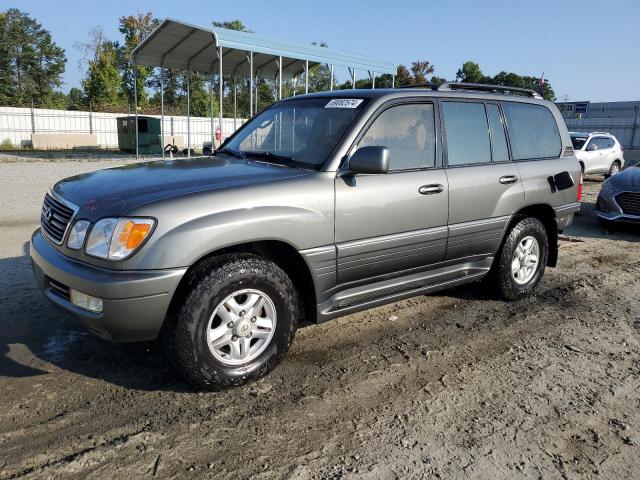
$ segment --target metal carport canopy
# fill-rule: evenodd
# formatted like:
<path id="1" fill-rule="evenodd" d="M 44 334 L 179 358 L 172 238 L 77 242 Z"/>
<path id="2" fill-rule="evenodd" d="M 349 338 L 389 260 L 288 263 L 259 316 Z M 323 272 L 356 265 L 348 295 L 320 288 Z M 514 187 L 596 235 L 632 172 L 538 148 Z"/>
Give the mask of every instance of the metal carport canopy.
<path id="1" fill-rule="evenodd" d="M 254 34 L 215 27 L 206 28 L 167 18 L 133 51 L 132 58 L 136 65 L 156 66 L 212 73 L 218 73 L 218 51 L 222 47 L 222 70 L 224 75 L 250 76 L 249 52 L 253 52 L 253 69 L 255 75 L 265 78 L 275 78 L 279 71 L 278 60 L 282 57 L 282 79 L 290 79 L 305 71 L 306 61 L 311 66 L 318 64 L 325 64 L 345 67 L 354 70 L 362 70 L 373 73 L 395 75 L 397 69 L 393 63 L 371 59 L 362 55 L 311 45 L 294 44 L 271 40 Z"/>

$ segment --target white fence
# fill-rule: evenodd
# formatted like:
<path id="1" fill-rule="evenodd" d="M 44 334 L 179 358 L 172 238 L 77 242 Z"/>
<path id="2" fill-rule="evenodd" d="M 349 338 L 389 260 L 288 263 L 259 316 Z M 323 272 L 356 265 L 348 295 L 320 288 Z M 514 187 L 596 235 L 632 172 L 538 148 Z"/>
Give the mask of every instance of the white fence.
<path id="1" fill-rule="evenodd" d="M 21 108 L 13 107 L 0 107 L 0 143 L 8 140 L 14 147 L 30 146 L 32 133 L 75 134 L 79 133 L 96 134 L 99 147 L 114 149 L 118 149 L 117 127 L 116 118 L 131 115 L 124 113 L 113 113 Z M 212 134 L 210 117 L 191 117 L 190 124 L 192 147 L 201 146 L 206 141 L 211 141 Z M 164 135 L 181 135 L 186 145 L 188 129 L 186 116 L 174 116 L 164 115 Z M 243 123 L 244 119 L 223 118 L 222 127 L 222 133 L 223 139 L 231 134 Z M 217 116 L 214 120 L 214 129 L 219 125 Z M 150 115 L 159 119 L 161 115 Z"/>

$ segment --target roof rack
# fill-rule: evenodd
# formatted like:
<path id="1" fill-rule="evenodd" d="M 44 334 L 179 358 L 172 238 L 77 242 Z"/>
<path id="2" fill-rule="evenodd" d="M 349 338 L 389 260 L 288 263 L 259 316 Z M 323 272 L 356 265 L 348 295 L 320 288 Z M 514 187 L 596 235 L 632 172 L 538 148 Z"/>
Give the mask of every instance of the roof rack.
<path id="1" fill-rule="evenodd" d="M 437 90 L 442 91 L 467 90 L 500 93 L 519 94 L 541 99 L 543 98 L 539 93 L 534 90 L 500 85 L 496 85 L 472 83 L 452 82 L 445 82 L 438 87 Z"/>
<path id="2" fill-rule="evenodd" d="M 410 88 L 429 88 L 434 90 L 438 90 L 438 85 L 430 83 L 423 83 L 419 84 L 415 84 L 405 85 L 394 87 L 397 88 L 405 89 Z"/>
<path id="3" fill-rule="evenodd" d="M 529 96 L 535 98 L 541 99 L 543 98 L 539 93 L 534 90 L 507 86 L 499 85 L 482 84 L 474 83 L 452 82 L 446 82 L 438 85 L 430 83 L 425 83 L 419 84 L 399 86 L 395 88 L 429 88 L 438 91 L 447 91 L 462 90 L 477 91 L 508 94 L 517 94 Z"/>

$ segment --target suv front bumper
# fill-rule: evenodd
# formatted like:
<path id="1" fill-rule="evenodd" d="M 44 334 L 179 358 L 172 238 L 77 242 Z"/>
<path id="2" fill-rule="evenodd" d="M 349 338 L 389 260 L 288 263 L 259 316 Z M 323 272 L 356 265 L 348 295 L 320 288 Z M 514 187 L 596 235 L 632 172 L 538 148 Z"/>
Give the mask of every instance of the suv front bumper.
<path id="1" fill-rule="evenodd" d="M 147 341 L 157 338 L 175 291 L 187 268 L 159 270 L 117 271 L 97 267 L 65 257 L 44 238 L 39 227 L 31 237 L 30 253 L 34 275 L 37 283 L 51 302 L 78 320 L 99 337 L 116 342 Z M 99 313 L 92 312 L 73 305 L 64 290 L 73 289 L 103 300 L 103 310 Z"/>

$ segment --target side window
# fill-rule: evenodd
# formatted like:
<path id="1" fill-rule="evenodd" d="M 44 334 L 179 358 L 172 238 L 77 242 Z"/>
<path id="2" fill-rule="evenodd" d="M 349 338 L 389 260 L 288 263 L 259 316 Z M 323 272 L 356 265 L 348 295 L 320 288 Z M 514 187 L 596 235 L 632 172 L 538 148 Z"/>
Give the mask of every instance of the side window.
<path id="1" fill-rule="evenodd" d="M 389 150 L 389 170 L 403 170 L 435 166 L 435 132 L 434 109 L 432 104 L 423 104 L 415 104 L 399 105 L 391 107 L 378 116 L 358 143 L 358 148 L 366 146 L 386 146 Z"/>
<path id="2" fill-rule="evenodd" d="M 491 163 L 491 154 L 487 118 L 484 103 L 454 102 L 442 102 L 444 126 L 447 144 L 447 157 L 449 166 L 484 163 Z"/>
<path id="3" fill-rule="evenodd" d="M 504 127 L 499 108 L 496 104 L 486 104 L 487 114 L 491 131 L 492 151 L 492 158 L 493 162 L 499 162 L 508 161 L 509 157 L 506 137 Z"/>
<path id="4" fill-rule="evenodd" d="M 600 137 L 599 139 L 599 143 L 600 149 L 607 149 L 612 147 L 613 146 L 613 142 L 607 137 Z"/>
<path id="5" fill-rule="evenodd" d="M 510 138 L 512 153 L 514 160 L 521 160 L 551 158 L 560 156 L 562 144 L 559 131 L 554 116 L 547 107 L 540 105 L 507 101 L 503 103 L 503 107 Z"/>
<path id="6" fill-rule="evenodd" d="M 594 136 L 589 142 L 586 147 L 585 150 L 587 151 L 591 151 L 598 150 L 601 148 L 598 139 Z"/>

